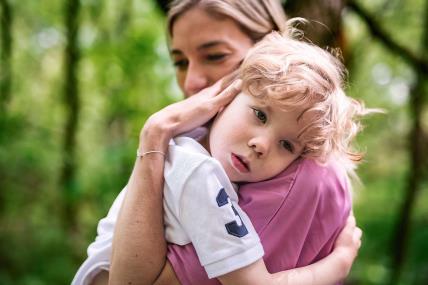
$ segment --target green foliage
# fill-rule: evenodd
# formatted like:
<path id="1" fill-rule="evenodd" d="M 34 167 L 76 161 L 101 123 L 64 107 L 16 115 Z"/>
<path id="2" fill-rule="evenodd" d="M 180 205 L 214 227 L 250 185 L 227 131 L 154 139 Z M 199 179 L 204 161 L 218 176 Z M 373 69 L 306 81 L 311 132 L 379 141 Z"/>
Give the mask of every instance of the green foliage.
<path id="1" fill-rule="evenodd" d="M 38 1 L 11 1 L 14 14 L 13 78 L 12 97 L 6 114 L 0 114 L 0 284 L 69 284 L 74 274 L 86 255 L 86 248 L 95 235 L 97 221 L 104 216 L 120 189 L 126 184 L 134 161 L 139 131 L 150 114 L 179 98 L 166 45 L 164 18 L 151 1 L 119 0 L 82 0 L 79 43 L 81 58 L 79 65 L 79 88 L 82 107 L 77 134 L 77 173 L 74 196 L 77 227 L 72 229 L 66 227 L 62 218 L 63 192 L 59 184 L 60 171 L 64 157 L 62 146 L 64 133 L 65 111 L 63 96 L 63 54 L 65 45 L 64 24 L 64 1 L 44 0 L 43 4 Z M 347 44 L 345 54 L 350 71 L 349 94 L 365 101 L 367 106 L 385 108 L 387 114 L 375 115 L 364 121 L 365 131 L 358 141 L 359 147 L 368 153 L 359 171 L 364 185 L 355 191 L 355 213 L 364 233 L 363 245 L 350 277 L 352 284 L 387 284 L 390 272 L 391 238 L 393 227 L 402 199 L 409 168 L 408 138 L 410 123 L 408 107 L 409 93 L 416 77 L 412 69 L 401 57 L 391 53 L 386 47 L 371 37 L 360 19 L 350 12 L 343 14 Z M 422 27 L 422 0 L 400 1 L 367 1 L 362 1 L 373 14 L 382 16 L 376 19 L 395 39 L 415 52 L 419 50 Z M 409 251 L 402 284 L 426 284 L 428 280 L 428 220 L 427 216 L 428 186 L 426 181 L 418 198 L 417 206 L 412 217 L 412 231 Z"/>
<path id="2" fill-rule="evenodd" d="M 129 176 L 135 156 L 139 131 L 149 115 L 178 98 L 164 35 L 164 18 L 151 1 L 81 1 L 79 46 L 81 51 L 81 60 L 79 64 L 79 88 L 82 107 L 77 136 L 77 173 L 73 196 L 78 224 L 76 229 L 67 229 L 62 219 L 63 191 L 58 182 L 63 159 L 62 145 L 64 132 L 65 108 L 63 97 L 63 54 L 65 45 L 64 24 L 64 1 L 44 1 L 43 5 L 37 1 L 14 1 L 12 6 L 14 14 L 13 84 L 12 97 L 7 114 L 0 115 L 0 284 L 69 284 L 78 267 L 84 259 L 88 242 L 94 238 L 97 220 L 106 214 L 109 207 Z"/>
<path id="3" fill-rule="evenodd" d="M 392 244 L 393 230 L 403 201 L 408 175 L 413 170 L 409 168 L 409 145 L 408 136 L 410 129 L 409 104 L 412 88 L 415 83 L 415 73 L 411 66 L 402 58 L 393 53 L 383 44 L 371 36 L 366 27 L 356 15 L 351 12 L 344 15 L 344 21 L 350 55 L 350 81 L 349 94 L 365 101 L 367 106 L 383 108 L 387 113 L 380 115 L 375 115 L 365 121 L 365 130 L 359 141 L 359 146 L 367 152 L 365 159 L 359 170 L 364 186 L 357 190 L 354 205 L 354 209 L 359 225 L 364 231 L 363 244 L 349 279 L 350 283 L 369 284 L 390 284 L 391 264 L 391 256 L 394 251 Z M 412 1 L 360 1 L 372 15 L 377 15 L 375 19 L 391 36 L 397 42 L 415 52 L 420 52 L 422 30 L 424 1 L 414 0 Z M 412 216 L 409 249 L 403 275 L 400 284 L 426 284 L 428 280 L 427 270 L 428 258 L 426 240 L 428 234 L 427 219 L 427 204 L 422 202 L 428 200 L 428 186 L 426 182 L 419 193 L 418 202 Z"/>

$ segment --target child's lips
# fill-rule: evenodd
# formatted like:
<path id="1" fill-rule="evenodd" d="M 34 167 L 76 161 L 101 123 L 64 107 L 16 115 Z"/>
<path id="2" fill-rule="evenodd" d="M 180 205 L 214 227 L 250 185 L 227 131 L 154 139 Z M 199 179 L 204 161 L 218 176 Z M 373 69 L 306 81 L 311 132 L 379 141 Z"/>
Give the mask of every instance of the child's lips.
<path id="1" fill-rule="evenodd" d="M 233 165 L 238 171 L 242 173 L 246 173 L 250 172 L 250 168 L 248 162 L 242 157 L 233 153 L 231 155 L 231 160 Z"/>

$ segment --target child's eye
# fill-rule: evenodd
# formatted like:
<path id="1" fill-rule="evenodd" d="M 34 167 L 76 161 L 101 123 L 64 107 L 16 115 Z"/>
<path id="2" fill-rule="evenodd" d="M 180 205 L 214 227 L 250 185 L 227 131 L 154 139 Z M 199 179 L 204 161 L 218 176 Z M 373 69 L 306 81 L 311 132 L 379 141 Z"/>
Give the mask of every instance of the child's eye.
<path id="1" fill-rule="evenodd" d="M 287 150 L 292 153 L 294 152 L 294 147 L 293 145 L 290 141 L 286 140 L 281 140 L 280 142 L 281 146 Z"/>
<path id="2" fill-rule="evenodd" d="M 258 120 L 260 120 L 263 124 L 266 123 L 267 119 L 267 117 L 265 113 L 264 112 L 257 109 L 253 108 L 254 113 Z"/>

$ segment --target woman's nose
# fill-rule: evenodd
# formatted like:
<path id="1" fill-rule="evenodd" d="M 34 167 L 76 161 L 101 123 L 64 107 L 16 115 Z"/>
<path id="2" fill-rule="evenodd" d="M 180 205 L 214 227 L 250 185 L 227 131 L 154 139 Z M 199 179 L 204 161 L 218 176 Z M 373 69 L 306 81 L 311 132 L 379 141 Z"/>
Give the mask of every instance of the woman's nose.
<path id="1" fill-rule="evenodd" d="M 271 143 L 270 144 L 269 138 L 260 136 L 259 137 L 255 137 L 249 140 L 248 145 L 256 154 L 258 158 L 261 158 L 265 156 L 269 151 Z"/>
<path id="2" fill-rule="evenodd" d="M 191 96 L 197 93 L 203 89 L 209 86 L 209 82 L 208 77 L 203 68 L 202 68 L 196 64 L 194 64 L 190 63 L 187 70 L 184 85 L 184 89 L 183 91 L 185 92 L 186 96 Z"/>

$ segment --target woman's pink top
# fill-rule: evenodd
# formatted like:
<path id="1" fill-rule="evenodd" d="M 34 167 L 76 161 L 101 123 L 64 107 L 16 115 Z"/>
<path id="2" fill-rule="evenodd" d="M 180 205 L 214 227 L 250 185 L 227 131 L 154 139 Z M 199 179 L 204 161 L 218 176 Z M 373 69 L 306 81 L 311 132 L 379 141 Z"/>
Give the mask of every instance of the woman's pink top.
<path id="1" fill-rule="evenodd" d="M 264 260 L 268 270 L 272 273 L 303 266 L 313 263 L 326 256 L 331 252 L 336 238 L 346 221 L 351 209 L 351 201 L 346 174 L 344 170 L 332 165 L 321 166 L 308 159 L 298 159 L 283 172 L 271 180 L 241 185 L 239 191 L 239 205 L 247 213 L 260 237 L 265 251 Z M 181 246 L 170 244 L 168 248 L 168 257 L 181 284 L 221 284 L 215 279 L 208 279 L 207 275 L 200 263 L 192 245 Z"/>

